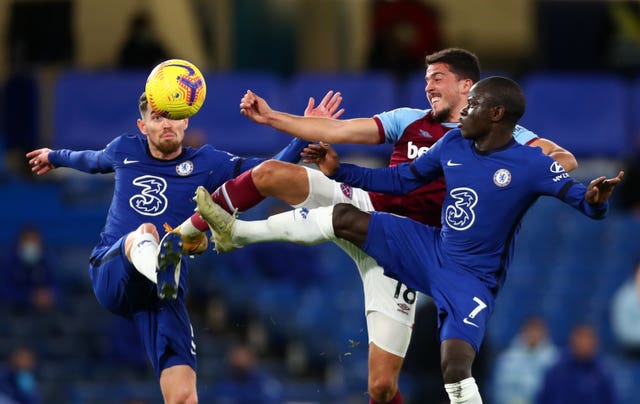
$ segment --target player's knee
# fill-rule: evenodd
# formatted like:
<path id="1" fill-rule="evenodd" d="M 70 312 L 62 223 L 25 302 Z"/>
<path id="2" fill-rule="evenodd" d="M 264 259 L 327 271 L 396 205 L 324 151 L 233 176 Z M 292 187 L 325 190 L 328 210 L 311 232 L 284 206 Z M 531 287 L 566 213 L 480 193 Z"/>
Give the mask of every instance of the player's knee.
<path id="1" fill-rule="evenodd" d="M 280 177 L 282 176 L 283 166 L 282 162 L 275 160 L 267 160 L 252 169 L 251 176 L 256 187 L 260 190 L 274 186 L 274 183 L 278 182 Z"/>
<path id="2" fill-rule="evenodd" d="M 138 231 L 143 234 L 148 233 L 154 234 L 156 238 L 159 238 L 159 235 L 157 229 L 155 225 L 151 223 L 144 223 L 139 226 Z"/>
<path id="3" fill-rule="evenodd" d="M 352 205 L 344 203 L 339 203 L 334 206 L 333 211 L 332 218 L 334 229 L 336 232 L 342 231 L 348 229 L 351 225 L 354 219 L 354 214 L 357 209 Z"/>
<path id="4" fill-rule="evenodd" d="M 339 203 L 333 207 L 332 223 L 336 237 L 346 238 L 352 242 L 354 237 L 359 238 L 365 238 L 368 227 L 369 214 L 362 211 L 350 204 L 344 203 Z"/>
<path id="5" fill-rule="evenodd" d="M 382 376 L 377 376 L 369 380 L 369 394 L 372 400 L 377 403 L 386 403 L 392 399 L 395 395 L 397 391 L 397 384 L 393 377 L 387 375 Z"/>
<path id="6" fill-rule="evenodd" d="M 170 397 L 165 397 L 165 402 L 171 404 L 197 404 L 198 402 L 197 394 L 195 390 L 187 387 L 175 391 Z"/>

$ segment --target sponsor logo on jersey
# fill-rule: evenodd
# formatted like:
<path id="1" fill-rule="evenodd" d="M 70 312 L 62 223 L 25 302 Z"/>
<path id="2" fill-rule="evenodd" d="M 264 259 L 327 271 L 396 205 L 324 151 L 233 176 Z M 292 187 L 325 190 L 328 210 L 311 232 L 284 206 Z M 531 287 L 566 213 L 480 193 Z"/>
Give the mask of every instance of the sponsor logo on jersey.
<path id="1" fill-rule="evenodd" d="M 551 164 L 550 169 L 550 171 L 555 174 L 563 173 L 565 171 L 562 165 L 555 161 Z"/>
<path id="2" fill-rule="evenodd" d="M 135 211 L 146 216 L 156 216 L 162 214 L 166 209 L 168 204 L 168 200 L 165 194 L 167 187 L 165 179 L 155 176 L 147 175 L 135 178 L 132 182 L 132 185 L 141 188 L 140 192 L 134 195 L 129 199 L 130 207 Z"/>
<path id="3" fill-rule="evenodd" d="M 419 129 L 419 134 L 426 138 L 433 138 L 433 137 L 428 131 L 421 129 Z"/>
<path id="4" fill-rule="evenodd" d="M 126 165 L 136 163 L 140 162 L 137 160 L 129 160 L 128 157 L 126 157 L 123 162 Z"/>
<path id="5" fill-rule="evenodd" d="M 511 175 L 510 171 L 506 169 L 499 169 L 494 173 L 493 178 L 493 183 L 499 187 L 504 187 L 510 184 L 512 176 Z"/>
<path id="6" fill-rule="evenodd" d="M 177 165 L 176 166 L 176 171 L 178 175 L 182 176 L 186 176 L 190 175 L 193 171 L 194 169 L 194 165 L 192 161 L 188 160 L 186 161 L 181 163 Z"/>
<path id="7" fill-rule="evenodd" d="M 344 196 L 348 198 L 348 199 L 352 199 L 352 188 L 349 184 L 341 183 L 340 186 L 342 192 Z"/>
<path id="8" fill-rule="evenodd" d="M 407 145 L 407 158 L 411 159 L 415 159 L 429 150 L 429 147 L 427 146 L 418 147 L 417 145 L 414 145 L 412 141 L 409 141 Z"/>
<path id="9" fill-rule="evenodd" d="M 462 166 L 462 163 L 456 163 L 451 160 L 448 160 L 446 164 L 447 166 L 452 167 L 458 166 Z"/>
<path id="10" fill-rule="evenodd" d="M 302 218 L 305 219 L 307 218 L 309 213 L 309 209 L 304 207 L 299 209 L 299 213 Z"/>
<path id="11" fill-rule="evenodd" d="M 553 178 L 553 182 L 557 182 L 564 178 L 568 178 L 569 176 L 569 174 L 565 172 L 563 173 L 558 175 Z"/>
<path id="12" fill-rule="evenodd" d="M 471 188 L 462 187 L 451 190 L 449 194 L 454 201 L 453 203 L 448 205 L 445 210 L 445 221 L 452 229 L 460 231 L 465 230 L 472 226 L 475 220 L 475 213 L 474 208 L 478 201 L 477 193 Z"/>

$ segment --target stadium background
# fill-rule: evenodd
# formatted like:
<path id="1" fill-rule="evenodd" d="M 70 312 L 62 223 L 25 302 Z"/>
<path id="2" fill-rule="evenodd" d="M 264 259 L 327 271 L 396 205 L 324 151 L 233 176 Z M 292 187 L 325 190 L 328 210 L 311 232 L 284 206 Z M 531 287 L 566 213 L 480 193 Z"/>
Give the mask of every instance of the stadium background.
<path id="1" fill-rule="evenodd" d="M 191 120 L 189 141 L 206 142 L 241 155 L 271 155 L 289 138 L 248 122 L 237 113 L 238 100 L 249 87 L 283 110 L 301 113 L 309 96 L 321 97 L 329 88 L 344 92 L 345 117 L 367 116 L 398 106 L 426 107 L 421 55 L 412 66 L 376 64 L 370 51 L 381 44 L 375 40 L 378 2 L 327 0 L 196 0 L 176 2 L 165 0 L 53 0 L 49 1 L 9 0 L 0 3 L 0 106 L 0 197 L 1 209 L 0 258 L 8 254 L 22 225 L 38 224 L 57 268 L 59 292 L 56 310 L 45 313 L 16 310 L 6 303 L 0 307 L 0 362 L 4 362 L 16 343 L 27 341 L 38 352 L 37 380 L 46 403 L 113 403 L 136 399 L 158 402 L 159 390 L 143 358 L 132 356 L 137 340 L 128 340 L 127 327 L 98 305 L 91 292 L 86 267 L 87 257 L 100 232 L 110 201 L 113 178 L 60 171 L 39 179 L 28 175 L 21 156 L 33 146 L 99 149 L 120 132 L 135 130 L 136 100 L 149 69 L 120 68 L 117 55 L 128 33 L 130 21 L 142 9 L 147 11 L 157 38 L 170 56 L 191 60 L 204 70 L 210 94 L 201 112 Z M 516 78 L 523 86 L 529 100 L 523 125 L 571 150 L 581 163 L 574 176 L 584 181 L 596 174 L 614 175 L 618 170 L 637 163 L 640 117 L 640 19 L 635 2 L 501 0 L 456 2 L 435 0 L 421 2 L 434 12 L 417 21 L 435 28 L 436 40 L 417 44 L 437 48 L 459 45 L 479 54 L 485 74 L 500 73 Z M 351 261 L 332 244 L 308 248 L 279 243 L 247 247 L 228 255 L 205 254 L 192 262 L 191 309 L 199 352 L 199 387 L 201 402 L 215 402 L 213 397 L 234 396 L 220 381 L 226 376 L 227 351 L 239 340 L 247 340 L 258 352 L 259 364 L 288 402 L 365 402 L 367 343 L 360 281 Z M 542 314 L 548 322 L 554 342 L 562 347 L 573 324 L 585 321 L 596 326 L 622 398 L 630 398 L 632 382 L 640 378 L 639 364 L 619 355 L 609 327 L 609 302 L 616 288 L 628 277 L 639 255 L 640 219 L 628 206 L 638 200 L 637 187 L 628 200 L 616 195 L 608 221 L 592 222 L 555 201 L 543 200 L 525 217 L 513 266 L 489 329 L 480 382 L 490 403 L 491 358 L 506 347 L 527 315 Z M 346 158 L 370 165 L 384 165 L 385 147 L 343 147 Z M 402 391 L 408 400 L 421 380 L 408 368 L 402 374 Z M 393 11 L 410 41 L 421 26 L 400 11 Z M 261 217 L 283 206 L 267 201 L 246 217 Z M 568 29 L 568 17 L 581 29 Z M 425 342 L 413 339 L 412 347 Z"/>

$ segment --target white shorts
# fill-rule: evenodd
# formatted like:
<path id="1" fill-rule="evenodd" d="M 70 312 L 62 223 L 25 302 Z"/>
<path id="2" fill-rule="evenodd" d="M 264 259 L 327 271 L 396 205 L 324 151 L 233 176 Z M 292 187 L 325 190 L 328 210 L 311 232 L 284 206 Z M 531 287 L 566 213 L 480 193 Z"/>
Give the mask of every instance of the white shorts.
<path id="1" fill-rule="evenodd" d="M 415 316 L 417 296 L 416 292 L 408 289 L 398 281 L 384 275 L 383 268 L 378 265 L 376 261 L 350 242 L 339 239 L 334 242 L 341 248 L 355 261 L 363 283 L 365 306 L 367 321 L 369 340 L 386 351 L 401 357 L 405 356 L 408 348 Z M 373 207 L 368 193 L 361 189 L 337 182 L 328 178 L 320 171 L 305 167 L 307 171 L 309 180 L 309 195 L 307 199 L 294 207 L 314 208 L 324 206 L 330 206 L 340 203 L 349 203 L 364 211 L 372 211 Z M 370 315 L 376 312 L 384 314 L 384 316 Z"/>

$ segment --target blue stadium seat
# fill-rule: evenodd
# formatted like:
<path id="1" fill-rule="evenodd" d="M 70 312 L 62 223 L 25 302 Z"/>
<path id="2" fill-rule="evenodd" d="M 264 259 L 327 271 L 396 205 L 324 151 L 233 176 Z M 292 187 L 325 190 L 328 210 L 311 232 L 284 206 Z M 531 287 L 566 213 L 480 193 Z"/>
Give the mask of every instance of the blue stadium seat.
<path id="1" fill-rule="evenodd" d="M 407 77 L 402 86 L 402 90 L 398 97 L 400 105 L 403 106 L 420 109 L 427 109 L 431 107 L 426 97 L 425 88 L 426 84 L 425 79 L 425 71 L 419 71 Z"/>
<path id="2" fill-rule="evenodd" d="M 114 138 L 125 132 L 137 133 L 136 121 L 139 116 L 138 111 L 138 98 L 144 90 L 144 85 L 146 81 L 146 74 L 142 72 L 114 71 L 97 72 L 77 71 L 68 71 L 61 74 L 55 83 L 54 104 L 54 112 L 53 147 L 80 150 L 100 150 Z"/>
<path id="3" fill-rule="evenodd" d="M 640 140 L 640 114 L 636 113 L 640 110 L 640 77 L 639 77 L 632 81 L 631 90 L 630 101 L 628 109 L 630 122 L 629 141 L 630 146 L 640 147 L 638 143 Z"/>
<path id="4" fill-rule="evenodd" d="M 528 77 L 523 83 L 523 88 L 527 97 L 527 108 L 521 123 L 541 136 L 555 141 L 572 152 L 578 157 L 603 157 L 618 158 L 626 152 L 628 136 L 628 92 L 622 79 L 610 75 L 544 74 L 535 74 Z"/>
<path id="5" fill-rule="evenodd" d="M 341 107 L 346 109 L 341 119 L 360 118 L 368 118 L 378 113 L 396 108 L 396 98 L 397 92 L 396 85 L 392 76 L 381 72 L 366 72 L 364 73 L 302 73 L 293 77 L 287 86 L 285 111 L 296 114 L 302 114 L 308 102 L 308 97 L 314 97 L 317 105 L 329 90 L 342 92 L 343 99 Z M 371 154 L 388 158 L 391 149 L 384 145 L 375 146 L 367 145 L 340 145 L 335 148 L 341 153 L 371 155 Z"/>
<path id="6" fill-rule="evenodd" d="M 203 131 L 208 142 L 218 149 L 227 151 L 242 156 L 250 156 L 271 157 L 292 139 L 288 136 L 279 134 L 268 126 L 257 124 L 240 114 L 239 109 L 240 100 L 247 90 L 251 90 L 265 99 L 275 109 L 281 108 L 281 83 L 279 78 L 273 74 L 262 72 L 239 72 L 229 73 L 209 72 L 205 74 L 207 86 L 207 98 L 202 108 L 190 121 L 190 130 L 197 129 Z"/>

